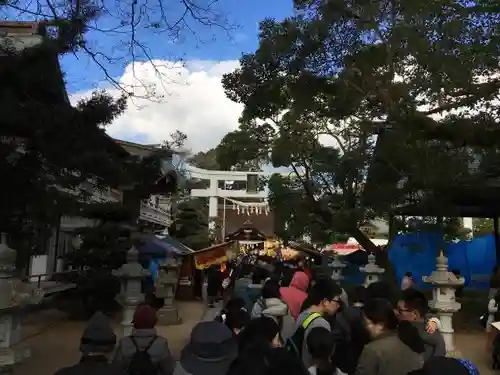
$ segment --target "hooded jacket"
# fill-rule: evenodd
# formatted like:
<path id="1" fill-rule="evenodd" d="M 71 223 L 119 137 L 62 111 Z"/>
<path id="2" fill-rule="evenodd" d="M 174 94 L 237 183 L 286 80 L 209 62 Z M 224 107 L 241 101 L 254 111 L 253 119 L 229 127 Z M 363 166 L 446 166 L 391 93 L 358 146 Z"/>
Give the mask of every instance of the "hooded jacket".
<path id="1" fill-rule="evenodd" d="M 295 320 L 298 318 L 303 303 L 307 296 L 307 291 L 309 284 L 310 280 L 306 273 L 299 271 L 294 274 L 291 282 L 289 287 L 284 287 L 280 288 L 280 293 L 283 301 L 287 304 L 289 309 L 292 316 Z"/>
<path id="2" fill-rule="evenodd" d="M 446 349 L 444 339 L 441 333 L 438 330 L 431 334 L 426 331 L 426 323 L 422 321 L 422 322 L 415 321 L 410 323 L 417 328 L 420 336 L 424 342 L 425 350 L 423 356 L 424 362 L 428 361 L 431 357 L 444 357 L 446 354 Z"/>
<path id="3" fill-rule="evenodd" d="M 253 319 L 263 316 L 272 318 L 280 327 L 280 335 L 285 340 L 292 335 L 295 329 L 295 322 L 289 311 L 287 304 L 277 298 L 271 298 L 267 299 L 259 298 L 252 308 L 251 317 Z"/>
<path id="4" fill-rule="evenodd" d="M 269 298 L 267 299 L 259 298 L 253 306 L 251 313 L 251 318 L 254 319 L 263 316 L 271 317 L 277 322 L 283 317 L 287 315 L 288 311 L 287 304 L 278 298 Z"/>

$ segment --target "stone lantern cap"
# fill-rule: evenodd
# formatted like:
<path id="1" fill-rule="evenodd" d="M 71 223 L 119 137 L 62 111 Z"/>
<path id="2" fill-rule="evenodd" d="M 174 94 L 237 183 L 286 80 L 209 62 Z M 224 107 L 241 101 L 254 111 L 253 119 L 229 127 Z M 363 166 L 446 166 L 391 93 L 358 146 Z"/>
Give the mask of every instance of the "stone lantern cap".
<path id="1" fill-rule="evenodd" d="M 339 255 L 337 254 L 335 254 L 333 260 L 333 262 L 329 263 L 329 267 L 334 268 L 343 268 L 347 267 L 347 266 L 344 261 L 343 263 L 340 259 Z"/>
<path id="2" fill-rule="evenodd" d="M 380 274 L 385 272 L 385 269 L 380 267 L 376 264 L 376 259 L 375 255 L 371 254 L 368 257 L 368 262 L 369 263 L 364 266 L 359 268 L 361 272 L 369 274 Z"/>
<path id="3" fill-rule="evenodd" d="M 465 281 L 464 277 L 458 277 L 452 272 L 448 271 L 448 258 L 445 257 L 443 251 L 441 251 L 439 256 L 436 259 L 436 270 L 432 272 L 430 276 L 423 276 L 422 279 L 425 283 L 435 285 L 441 286 L 458 287 L 464 285 Z"/>
<path id="4" fill-rule="evenodd" d="M 127 263 L 123 264 L 119 269 L 111 271 L 113 275 L 119 278 L 128 279 L 139 279 L 147 277 L 151 274 L 149 270 L 145 270 L 142 266 L 138 261 L 139 257 L 139 254 L 136 248 L 133 246 L 127 253 Z"/>
<path id="5" fill-rule="evenodd" d="M 166 258 L 166 259 L 160 262 L 159 263 L 159 267 L 166 269 L 175 269 L 179 268 L 180 264 L 175 258 Z"/>

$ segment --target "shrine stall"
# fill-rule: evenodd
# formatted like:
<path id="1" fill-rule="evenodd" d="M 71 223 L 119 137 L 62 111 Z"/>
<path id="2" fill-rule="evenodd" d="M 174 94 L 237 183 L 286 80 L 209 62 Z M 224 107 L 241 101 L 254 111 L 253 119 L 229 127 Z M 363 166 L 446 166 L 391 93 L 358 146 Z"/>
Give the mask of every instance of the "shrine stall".
<path id="1" fill-rule="evenodd" d="M 204 278 L 203 271 L 213 265 L 220 265 L 224 264 L 231 259 L 236 252 L 237 243 L 234 241 L 229 241 L 218 244 L 186 254 L 183 259 L 180 271 L 180 278 L 176 298 L 183 300 L 191 300 L 202 297 L 201 292 Z"/>
<path id="2" fill-rule="evenodd" d="M 225 236 L 225 241 L 237 241 L 242 251 L 247 252 L 256 251 L 260 251 L 264 250 L 264 245 L 267 239 L 266 235 L 260 231 L 256 228 L 250 225 L 245 225 L 244 227 L 240 228 L 233 232 Z"/>

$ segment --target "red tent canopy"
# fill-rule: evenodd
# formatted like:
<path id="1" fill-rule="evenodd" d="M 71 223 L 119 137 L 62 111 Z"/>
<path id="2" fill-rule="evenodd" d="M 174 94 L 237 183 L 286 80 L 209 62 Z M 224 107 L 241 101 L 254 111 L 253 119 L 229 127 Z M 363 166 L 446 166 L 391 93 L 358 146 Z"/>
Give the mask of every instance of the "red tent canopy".
<path id="1" fill-rule="evenodd" d="M 339 254 L 340 255 L 347 255 L 352 253 L 361 249 L 360 245 L 358 244 L 337 243 L 335 244 L 329 245 L 329 247 L 325 250 L 329 251 L 333 251 Z"/>

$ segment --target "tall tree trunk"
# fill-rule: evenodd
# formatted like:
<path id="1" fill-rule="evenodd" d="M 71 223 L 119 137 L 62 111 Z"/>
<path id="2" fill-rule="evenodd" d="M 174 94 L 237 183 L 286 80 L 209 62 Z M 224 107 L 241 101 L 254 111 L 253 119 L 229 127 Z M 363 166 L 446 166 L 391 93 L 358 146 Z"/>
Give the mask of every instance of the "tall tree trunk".
<path id="1" fill-rule="evenodd" d="M 393 266 L 389 259 L 388 247 L 381 248 L 377 246 L 357 227 L 348 233 L 357 240 L 357 242 L 368 252 L 373 253 L 376 257 L 376 261 L 378 265 L 386 270 L 384 274 L 384 279 L 396 285 L 397 283 L 396 274 Z"/>
<path id="2" fill-rule="evenodd" d="M 349 230 L 349 234 L 356 239 L 356 240 L 367 252 L 374 253 L 374 254 L 379 252 L 380 248 L 373 243 L 357 226 L 350 231 Z"/>

